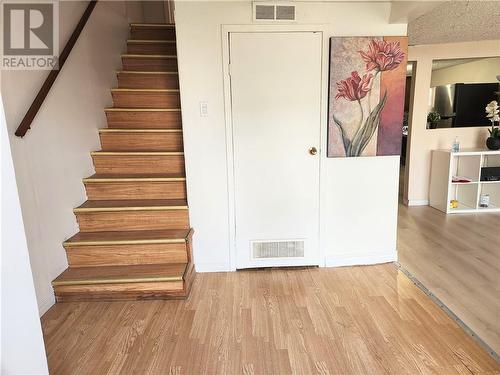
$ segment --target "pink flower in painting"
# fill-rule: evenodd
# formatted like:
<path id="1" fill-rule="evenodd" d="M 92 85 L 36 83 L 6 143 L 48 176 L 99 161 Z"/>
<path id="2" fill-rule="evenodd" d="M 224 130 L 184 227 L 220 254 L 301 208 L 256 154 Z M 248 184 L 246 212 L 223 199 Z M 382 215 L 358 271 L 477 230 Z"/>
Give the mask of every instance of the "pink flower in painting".
<path id="1" fill-rule="evenodd" d="M 388 42 L 384 40 L 371 40 L 368 46 L 368 51 L 358 51 L 366 64 L 366 69 L 369 71 L 373 70 L 382 71 L 394 70 L 404 59 L 405 55 L 401 50 L 399 41 Z"/>
<path id="2" fill-rule="evenodd" d="M 357 71 L 353 71 L 349 77 L 336 83 L 338 92 L 334 99 L 338 99 L 342 97 L 347 100 L 354 101 L 359 100 L 365 97 L 370 90 L 370 82 L 373 76 L 372 74 L 366 74 L 361 78 Z"/>

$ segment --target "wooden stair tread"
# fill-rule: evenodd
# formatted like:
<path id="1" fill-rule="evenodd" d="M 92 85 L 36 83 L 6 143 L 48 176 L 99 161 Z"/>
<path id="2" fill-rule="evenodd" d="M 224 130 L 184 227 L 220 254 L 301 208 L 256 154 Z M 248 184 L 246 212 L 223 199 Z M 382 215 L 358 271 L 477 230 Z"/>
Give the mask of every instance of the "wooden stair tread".
<path id="1" fill-rule="evenodd" d="M 94 174 L 91 176 L 83 179 L 84 182 L 106 182 L 135 181 L 185 181 L 186 179 L 184 175 L 176 174 Z"/>
<path id="2" fill-rule="evenodd" d="M 174 71 L 174 72 L 178 71 L 178 65 L 177 56 L 175 55 L 176 51 L 164 51 L 158 50 L 156 51 L 132 51 L 129 53 L 121 55 L 122 65 L 122 70 L 127 71 Z"/>
<path id="3" fill-rule="evenodd" d="M 111 90 L 114 107 L 121 108 L 145 108 L 176 109 L 181 107 L 179 89 L 177 88 L 153 88 L 155 89 L 147 88 L 115 88 Z"/>
<path id="4" fill-rule="evenodd" d="M 156 54 L 122 54 L 121 57 L 124 58 L 128 58 L 147 59 L 177 59 L 176 55 Z"/>
<path id="5" fill-rule="evenodd" d="M 109 284 L 125 283 L 148 282 L 159 282 L 182 281 L 188 264 L 184 263 L 177 263 L 175 264 L 158 264 L 138 265 L 116 266 L 88 267 L 76 267 L 67 269 L 52 282 L 53 286 L 70 285 Z"/>
<path id="6" fill-rule="evenodd" d="M 128 38 L 127 43 L 134 44 L 174 44 L 177 42 L 174 40 L 164 40 L 146 39 L 129 39 Z"/>
<path id="7" fill-rule="evenodd" d="M 64 245 L 76 246 L 81 245 L 96 245 L 119 244 L 134 244 L 157 243 L 163 243 L 186 242 L 191 232 L 191 229 L 165 229 L 161 230 L 127 231 L 90 232 L 79 232 L 64 242 Z"/>
<path id="8" fill-rule="evenodd" d="M 117 71 L 118 74 L 126 74 L 153 75 L 178 75 L 178 72 L 160 71 L 135 71 L 127 70 L 123 70 L 121 71 Z"/>
<path id="9" fill-rule="evenodd" d="M 188 208 L 186 200 L 178 199 L 170 199 L 162 200 L 158 199 L 156 200 L 88 200 L 81 205 L 74 209 L 74 212 L 116 211 L 133 210 L 149 210 L 172 209 L 186 209 Z"/>
<path id="10" fill-rule="evenodd" d="M 105 112 L 179 112 L 182 110 L 179 108 L 125 108 L 115 107 L 111 107 L 109 108 L 105 108 Z"/>
<path id="11" fill-rule="evenodd" d="M 165 129 L 157 128 L 153 129 L 135 128 L 100 128 L 102 129 L 98 129 L 99 133 L 121 133 L 119 132 L 126 133 L 181 133 L 183 129 Z"/>
<path id="12" fill-rule="evenodd" d="M 155 89 L 135 88 L 114 88 L 110 90 L 112 91 L 110 92 L 134 92 L 139 93 L 143 92 L 168 93 L 178 93 L 180 89 Z"/>
<path id="13" fill-rule="evenodd" d="M 184 155 L 184 152 L 172 151 L 173 152 L 157 151 L 94 151 L 90 153 L 92 154 L 90 155 L 114 155 L 133 156 L 150 155 L 154 156 L 169 155 L 171 156 L 176 155 Z"/>
<path id="14" fill-rule="evenodd" d="M 177 55 L 177 44 L 175 40 L 175 35 L 173 31 L 167 30 L 166 34 L 162 29 L 160 35 L 156 34 L 158 30 L 148 29 L 150 32 L 142 33 L 134 33 L 128 41 L 127 39 L 127 49 L 126 54 L 133 55 L 133 54 L 142 55 L 151 55 L 155 54 L 162 55 Z"/>
<path id="15" fill-rule="evenodd" d="M 106 150 L 99 153 L 101 155 L 113 155 L 113 154 L 126 156 L 127 155 L 134 156 L 134 154 L 139 155 L 149 155 L 153 156 L 155 155 L 159 156 L 164 155 L 171 155 L 169 156 L 178 155 L 183 155 L 183 152 L 171 151 L 173 152 L 157 151 L 152 151 L 149 149 L 138 149 L 140 150 L 128 151 L 110 151 Z M 94 153 L 91 155 L 95 155 Z"/>
<path id="16" fill-rule="evenodd" d="M 130 27 L 141 28 L 175 28 L 175 24 L 173 23 L 130 23 Z"/>
<path id="17" fill-rule="evenodd" d="M 145 23 L 134 23 L 130 25 L 130 35 L 129 39 L 138 40 L 175 40 L 176 31 L 175 24 L 159 24 L 155 23 L 151 24 Z"/>

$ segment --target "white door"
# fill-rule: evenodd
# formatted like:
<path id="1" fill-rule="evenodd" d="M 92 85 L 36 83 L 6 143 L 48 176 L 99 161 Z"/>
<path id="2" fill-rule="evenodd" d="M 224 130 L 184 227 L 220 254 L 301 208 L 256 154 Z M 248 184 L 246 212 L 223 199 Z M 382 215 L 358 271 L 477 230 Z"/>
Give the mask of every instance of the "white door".
<path id="1" fill-rule="evenodd" d="M 230 33 L 230 67 L 234 162 L 236 268 L 305 265 L 319 265 L 319 169 L 321 78 L 321 53 L 322 33 L 304 32 L 282 33 Z M 312 148 L 319 150 L 314 156 Z"/>

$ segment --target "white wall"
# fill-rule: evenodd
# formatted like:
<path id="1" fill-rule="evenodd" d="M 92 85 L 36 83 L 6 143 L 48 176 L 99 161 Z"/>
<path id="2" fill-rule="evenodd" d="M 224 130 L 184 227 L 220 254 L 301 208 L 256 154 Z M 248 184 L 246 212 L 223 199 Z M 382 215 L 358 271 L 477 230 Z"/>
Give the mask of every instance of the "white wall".
<path id="1" fill-rule="evenodd" d="M 325 159 L 321 179 L 324 185 L 321 205 L 322 209 L 322 225 L 321 236 L 322 244 L 326 257 L 326 264 L 332 266 L 370 264 L 394 261 L 398 258 L 396 250 L 398 200 L 399 156 L 338 159 Z"/>
<path id="2" fill-rule="evenodd" d="M 500 57 L 496 58 L 486 58 L 456 65 L 441 69 L 437 69 L 432 72 L 431 81 L 431 87 L 457 83 L 489 83 L 496 82 L 496 76 L 500 74 Z"/>
<path id="3" fill-rule="evenodd" d="M 165 23 L 165 16 L 164 1 L 157 0 L 151 1 L 147 1 L 143 0 L 141 3 L 143 12 L 143 16 L 144 22 L 149 23 Z"/>
<path id="4" fill-rule="evenodd" d="M 252 18 L 251 2 L 177 2 L 176 7 L 176 20 L 186 165 L 191 226 L 195 229 L 194 242 L 194 257 L 197 271 L 229 270 L 233 268 L 230 251 L 230 223 L 228 195 L 228 175 L 226 153 L 226 135 L 222 48 L 223 42 L 222 25 L 250 25 Z M 396 245 L 399 157 L 376 157 L 352 159 L 326 159 L 324 151 L 322 155 L 321 190 L 321 242 L 327 265 L 362 264 L 396 259 Z M 406 35 L 406 24 L 388 24 L 390 3 L 324 3 L 294 2 L 297 6 L 298 24 L 312 25 L 325 36 L 323 52 L 325 68 L 327 66 L 328 40 L 329 36 Z M 324 73 L 322 147 L 326 151 L 326 86 L 327 76 Z M 199 117 L 199 104 L 202 100 L 209 103 L 209 117 Z"/>
<path id="5" fill-rule="evenodd" d="M 1 276 L 0 321 L 0 373 L 5 374 L 48 374 L 47 363 L 31 270 L 19 199 L 5 121 L 3 107 L 0 94 L 1 167 L 1 243 L 0 272 Z"/>
<path id="6" fill-rule="evenodd" d="M 144 14 L 143 9 L 144 5 L 139 1 L 125 1 L 125 6 L 126 12 L 129 22 L 134 23 L 140 23 L 144 21 Z"/>
<path id="7" fill-rule="evenodd" d="M 429 98 L 429 90 L 431 82 L 432 60 L 437 59 L 494 57 L 500 56 L 500 40 L 459 43 L 422 45 L 409 47 L 409 61 L 416 61 L 413 109 L 410 121 L 410 130 L 408 158 L 408 183 L 406 200 L 409 205 L 424 205 L 428 204 L 431 162 L 431 151 L 437 149 L 449 149 L 455 138 L 459 138 L 461 148 L 485 148 L 485 141 L 488 136 L 487 127 L 463 128 L 447 128 L 430 130 L 426 129 L 426 121 Z"/>
<path id="8" fill-rule="evenodd" d="M 125 44 L 128 34 L 128 24 L 125 3 L 121 1 L 99 1 L 79 39 L 27 134 L 23 139 L 13 136 L 15 131 L 47 74 L 41 71 L 4 71 L 2 78 L 1 87 L 18 186 L 39 309 L 42 315 L 54 302 L 51 281 L 67 267 L 66 255 L 62 245 L 63 241 L 78 231 L 77 224 L 72 209 L 86 199 L 82 179 L 94 173 L 89 151 L 100 149 L 97 129 L 104 126 L 106 122 L 103 109 L 111 104 L 110 88 L 116 85 L 115 71 L 121 66 L 120 55 L 125 49 Z M 77 1 L 61 1 L 60 6 L 60 43 L 62 48 L 88 3 Z"/>

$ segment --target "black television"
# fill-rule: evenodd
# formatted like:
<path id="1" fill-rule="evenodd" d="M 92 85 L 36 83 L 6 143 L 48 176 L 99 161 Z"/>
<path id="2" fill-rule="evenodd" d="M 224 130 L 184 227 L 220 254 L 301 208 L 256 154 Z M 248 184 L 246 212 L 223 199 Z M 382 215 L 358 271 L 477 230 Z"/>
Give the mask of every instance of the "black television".
<path id="1" fill-rule="evenodd" d="M 491 123 L 486 117 L 485 108 L 488 103 L 494 100 L 498 100 L 497 94 L 494 92 L 499 92 L 499 82 L 493 83 L 459 83 L 455 84 L 454 111 L 455 116 L 453 118 L 452 123 L 452 127 L 475 127 L 492 125 Z"/>

